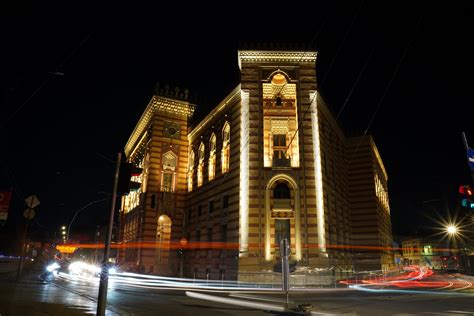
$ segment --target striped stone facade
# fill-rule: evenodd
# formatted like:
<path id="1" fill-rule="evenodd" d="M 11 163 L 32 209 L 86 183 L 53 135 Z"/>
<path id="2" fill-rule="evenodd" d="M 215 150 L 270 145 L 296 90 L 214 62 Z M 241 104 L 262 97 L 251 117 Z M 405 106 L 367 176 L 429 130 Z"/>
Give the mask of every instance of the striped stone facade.
<path id="1" fill-rule="evenodd" d="M 353 137 L 347 139 L 348 171 L 348 178 L 350 185 L 348 192 L 351 203 L 351 242 L 353 246 L 353 261 L 356 270 L 386 270 L 394 266 L 394 257 L 392 249 L 393 245 L 387 182 L 387 174 L 376 146 L 370 135 L 365 137 Z"/>
<path id="2" fill-rule="evenodd" d="M 371 141 L 371 154 L 374 159 L 361 162 L 361 166 L 372 165 L 372 181 L 364 168 L 365 181 L 361 187 L 357 174 L 358 156 L 349 156 L 355 140 L 347 138 L 317 91 L 315 64 L 316 52 L 239 51 L 239 66 L 241 70 L 241 83 L 201 121 L 190 127 L 194 106 L 176 93 L 175 97 L 158 93 L 154 95 L 126 146 L 127 160 L 145 169 L 140 178 L 141 189 L 123 198 L 121 217 L 121 240 L 125 246 L 119 254 L 120 264 L 133 270 L 162 274 L 215 279 L 242 279 L 241 274 L 278 271 L 280 239 L 289 238 L 292 264 L 309 269 L 331 269 L 337 271 L 350 271 L 355 268 L 351 242 L 357 242 L 359 227 L 350 219 L 360 220 L 358 213 L 377 214 L 377 221 L 369 220 L 367 230 L 378 232 L 380 246 L 391 243 L 390 212 L 383 212 L 377 195 L 389 197 L 379 189 L 386 188 L 387 177 L 375 146 Z M 389 264 L 389 253 L 379 252 L 380 264 Z M 367 195 L 373 198 L 363 203 L 358 202 Z"/>

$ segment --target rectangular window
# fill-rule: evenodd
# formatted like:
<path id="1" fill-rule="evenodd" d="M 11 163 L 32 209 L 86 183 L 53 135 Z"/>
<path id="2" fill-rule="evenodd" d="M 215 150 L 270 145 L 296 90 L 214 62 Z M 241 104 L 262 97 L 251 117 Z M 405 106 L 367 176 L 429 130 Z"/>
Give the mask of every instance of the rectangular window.
<path id="1" fill-rule="evenodd" d="M 197 213 L 198 217 L 200 217 L 202 216 L 202 205 L 199 205 L 198 208 L 198 215 Z"/>
<path id="2" fill-rule="evenodd" d="M 286 146 L 286 135 L 284 134 L 277 134 L 273 135 L 273 144 L 274 148 L 276 145 L 277 147 L 282 146 Z"/>
<path id="3" fill-rule="evenodd" d="M 221 240 L 222 242 L 226 242 L 227 240 L 227 225 L 225 224 L 223 225 L 221 225 Z"/>
<path id="4" fill-rule="evenodd" d="M 222 208 L 227 208 L 228 206 L 229 198 L 228 200 L 228 195 L 224 195 L 223 197 Z"/>
<path id="5" fill-rule="evenodd" d="M 191 221 L 192 215 L 192 209 L 189 209 L 187 215 L 187 219 L 188 225 Z"/>
<path id="6" fill-rule="evenodd" d="M 212 213 L 214 210 L 214 201 L 210 200 L 212 201 L 209 201 L 209 206 L 208 204 L 209 209 L 209 213 Z"/>
<path id="7" fill-rule="evenodd" d="M 196 241 L 200 241 L 201 238 L 200 234 L 200 230 L 196 230 Z"/>
<path id="8" fill-rule="evenodd" d="M 161 190 L 163 192 L 173 192 L 173 173 L 169 172 L 164 172 L 163 174 L 163 178 Z"/>
<path id="9" fill-rule="evenodd" d="M 212 240 L 212 235 L 213 231 L 212 228 L 208 228 L 207 231 L 207 241 L 211 242 Z"/>
<path id="10" fill-rule="evenodd" d="M 156 194 L 152 194 L 151 197 L 150 207 L 153 209 L 157 208 L 156 207 Z"/>
<path id="11" fill-rule="evenodd" d="M 286 135 L 284 134 L 274 134 L 273 137 L 273 159 L 279 160 L 288 158 L 287 157 L 286 152 Z"/>

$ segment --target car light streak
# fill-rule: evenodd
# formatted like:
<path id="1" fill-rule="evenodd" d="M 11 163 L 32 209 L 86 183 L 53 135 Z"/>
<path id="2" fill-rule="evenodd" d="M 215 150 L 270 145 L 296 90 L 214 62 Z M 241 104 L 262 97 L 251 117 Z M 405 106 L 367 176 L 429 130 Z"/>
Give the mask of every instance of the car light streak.
<path id="1" fill-rule="evenodd" d="M 275 305 L 257 302 L 253 302 L 242 300 L 235 299 L 224 297 L 214 296 L 206 294 L 198 293 L 194 292 L 186 291 L 186 295 L 193 298 L 210 301 L 215 302 L 228 304 L 235 305 L 243 307 L 255 308 L 264 310 L 280 312 L 284 312 L 285 308 L 282 306 Z"/>

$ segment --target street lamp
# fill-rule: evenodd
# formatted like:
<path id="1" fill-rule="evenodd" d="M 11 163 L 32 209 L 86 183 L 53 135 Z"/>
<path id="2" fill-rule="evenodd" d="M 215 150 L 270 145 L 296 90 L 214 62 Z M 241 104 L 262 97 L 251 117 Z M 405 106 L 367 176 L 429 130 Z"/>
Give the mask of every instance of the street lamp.
<path id="1" fill-rule="evenodd" d="M 110 197 L 107 197 L 107 198 L 96 200 L 89 203 L 76 211 L 73 217 L 68 225 L 66 236 L 66 240 L 65 238 L 66 244 L 69 240 L 69 237 L 72 223 L 73 223 L 78 214 L 82 211 L 97 203 L 110 199 Z"/>
<path id="2" fill-rule="evenodd" d="M 458 227 L 457 226 L 453 224 L 449 224 L 446 228 L 446 231 L 451 237 L 457 235 L 459 231 Z"/>

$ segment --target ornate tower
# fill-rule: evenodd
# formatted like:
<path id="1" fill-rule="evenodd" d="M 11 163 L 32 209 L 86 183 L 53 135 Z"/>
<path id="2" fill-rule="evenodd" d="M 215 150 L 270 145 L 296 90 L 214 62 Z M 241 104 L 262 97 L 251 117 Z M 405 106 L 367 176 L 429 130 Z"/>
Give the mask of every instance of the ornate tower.
<path id="1" fill-rule="evenodd" d="M 182 233 L 185 199 L 187 191 L 186 177 L 188 162 L 188 142 L 187 138 L 189 121 L 195 109 L 195 105 L 189 102 L 187 90 L 182 91 L 178 88 L 171 90 L 168 86 L 162 87 L 157 86 L 155 93 L 142 116 L 125 147 L 125 153 L 128 161 L 142 168 L 144 173 L 136 181 L 141 182 L 141 188 L 136 192 L 132 192 L 127 196 L 123 197 L 122 212 L 121 239 L 126 247 L 120 260 L 133 269 L 165 275 L 176 275 L 179 264 L 176 251 L 170 251 L 172 244 L 177 243 L 183 237 Z"/>

